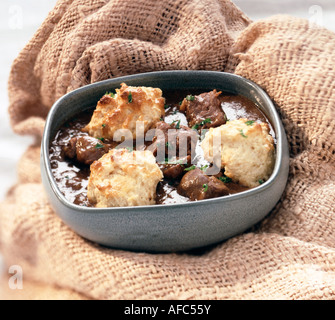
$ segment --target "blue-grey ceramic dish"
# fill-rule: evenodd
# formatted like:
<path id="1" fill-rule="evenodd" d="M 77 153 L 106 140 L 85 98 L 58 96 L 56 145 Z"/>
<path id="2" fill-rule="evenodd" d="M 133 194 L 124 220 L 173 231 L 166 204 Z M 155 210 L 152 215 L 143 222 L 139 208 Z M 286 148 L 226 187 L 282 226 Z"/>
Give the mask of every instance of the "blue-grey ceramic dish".
<path id="1" fill-rule="evenodd" d="M 221 72 L 197 71 L 166 71 L 141 74 L 122 77 L 104 81 L 83 87 L 68 94 L 57 101 L 50 111 L 46 123 L 41 149 L 41 164 L 42 180 L 51 204 L 59 217 L 71 228 L 82 237 L 105 246 L 127 250 L 153 252 L 172 252 L 183 251 L 206 246 L 217 243 L 243 232 L 264 218 L 274 207 L 279 200 L 285 188 L 288 176 L 289 156 L 286 136 L 280 119 L 272 102 L 263 90 L 253 82 L 238 76 Z M 95 105 L 100 98 L 107 92 L 119 88 L 122 81 L 131 86 L 145 86 L 158 87 L 163 90 L 186 89 L 215 89 L 244 96 L 256 103 L 270 121 L 274 130 L 276 139 L 276 161 L 273 173 L 269 180 L 257 187 L 240 193 L 223 197 L 181 204 L 176 204 L 118 208 L 91 208 L 78 206 L 68 202 L 58 188 L 53 177 L 49 160 L 49 143 L 61 125 L 76 114 Z"/>

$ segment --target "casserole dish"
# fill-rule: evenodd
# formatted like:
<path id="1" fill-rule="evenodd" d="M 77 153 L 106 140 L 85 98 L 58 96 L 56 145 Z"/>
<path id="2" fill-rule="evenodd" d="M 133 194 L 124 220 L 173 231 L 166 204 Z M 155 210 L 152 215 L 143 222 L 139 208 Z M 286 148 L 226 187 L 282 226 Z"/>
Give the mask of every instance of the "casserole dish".
<path id="1" fill-rule="evenodd" d="M 266 216 L 278 202 L 285 188 L 288 176 L 289 160 L 289 155 L 286 135 L 278 114 L 271 100 L 262 89 L 253 82 L 236 75 L 221 72 L 203 71 L 161 71 L 134 75 L 111 79 L 83 87 L 69 93 L 57 101 L 51 109 L 47 118 L 41 148 L 41 166 L 42 180 L 50 202 L 57 215 L 72 229 L 82 237 L 105 246 L 126 250 L 153 252 L 171 252 L 184 251 L 217 243 L 245 231 Z M 55 135 L 59 127 L 73 116 L 92 107 L 104 94 L 119 87 L 123 82 L 130 86 L 139 86 L 158 87 L 163 91 L 171 91 L 179 89 L 188 90 L 206 90 L 215 89 L 232 94 L 241 95 L 254 102 L 265 115 L 271 124 L 275 135 L 276 145 L 274 169 L 269 179 L 264 183 L 254 188 L 239 193 L 221 197 L 185 203 L 148 206 L 100 208 L 78 206 L 68 201 L 60 191 L 53 176 L 50 163 L 49 152 L 50 141 Z"/>

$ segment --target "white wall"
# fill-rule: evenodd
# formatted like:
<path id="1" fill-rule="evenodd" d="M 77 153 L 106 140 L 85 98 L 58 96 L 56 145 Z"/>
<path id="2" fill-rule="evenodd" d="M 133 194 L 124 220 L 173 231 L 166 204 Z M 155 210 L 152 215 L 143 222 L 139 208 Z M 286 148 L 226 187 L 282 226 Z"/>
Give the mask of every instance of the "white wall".
<path id="1" fill-rule="evenodd" d="M 233 0 L 234 3 L 252 19 L 256 20 L 268 17 L 277 14 L 288 14 L 307 19 L 317 23 L 335 32 L 335 0 Z"/>

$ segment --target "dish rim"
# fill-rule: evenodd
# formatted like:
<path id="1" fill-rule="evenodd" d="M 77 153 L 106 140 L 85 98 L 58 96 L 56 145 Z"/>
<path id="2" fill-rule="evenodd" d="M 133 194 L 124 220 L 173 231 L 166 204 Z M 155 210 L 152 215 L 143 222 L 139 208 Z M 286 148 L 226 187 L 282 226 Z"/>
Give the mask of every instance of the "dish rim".
<path id="1" fill-rule="evenodd" d="M 47 180 L 54 194 L 62 205 L 72 210 L 98 214 L 109 214 L 115 211 L 144 210 L 155 210 L 161 207 L 168 208 L 177 208 L 185 206 L 197 206 L 201 204 L 222 203 L 236 200 L 238 198 L 246 198 L 258 194 L 274 185 L 281 172 L 283 156 L 283 138 L 285 134 L 279 115 L 271 99 L 262 88 L 252 81 L 241 76 L 229 73 L 217 71 L 194 70 L 172 70 L 168 71 L 156 71 L 123 76 L 109 79 L 86 85 L 70 92 L 58 99 L 50 109 L 46 120 L 43 135 L 41 142 L 41 161 L 45 169 Z M 203 200 L 193 201 L 182 203 L 160 204 L 140 206 L 122 207 L 113 207 L 101 208 L 81 206 L 68 201 L 59 189 L 53 176 L 49 156 L 49 151 L 51 135 L 52 123 L 64 101 L 74 97 L 78 94 L 83 93 L 87 90 L 102 86 L 111 82 L 117 82 L 121 83 L 138 78 L 140 82 L 142 77 L 154 76 L 160 74 L 175 74 L 177 73 L 191 73 L 199 75 L 211 75 L 235 78 L 238 81 L 242 81 L 246 83 L 256 91 L 258 97 L 259 95 L 265 103 L 270 113 L 274 115 L 274 119 L 270 122 L 275 132 L 276 144 L 276 156 L 274 169 L 270 177 L 267 181 L 260 185 L 251 189 L 234 194 L 213 198 Z"/>

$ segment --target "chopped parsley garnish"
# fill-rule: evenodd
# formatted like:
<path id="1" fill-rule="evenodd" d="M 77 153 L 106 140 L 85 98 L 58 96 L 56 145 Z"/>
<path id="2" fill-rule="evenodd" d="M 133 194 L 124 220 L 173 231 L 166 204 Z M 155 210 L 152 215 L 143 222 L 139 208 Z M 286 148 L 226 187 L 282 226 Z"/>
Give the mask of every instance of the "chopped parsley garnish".
<path id="1" fill-rule="evenodd" d="M 208 118 L 204 120 L 199 124 L 202 126 L 208 123 L 211 123 L 213 121 L 209 118 Z"/>
<path id="2" fill-rule="evenodd" d="M 204 171 L 210 166 L 208 165 L 203 165 L 205 166 L 201 166 L 200 168 L 203 172 Z"/>
<path id="3" fill-rule="evenodd" d="M 242 137 L 247 138 L 247 136 L 243 133 L 243 129 L 239 130 L 239 131 Z"/>
<path id="4" fill-rule="evenodd" d="M 191 95 L 187 95 L 186 98 L 187 101 L 194 101 L 195 100 L 195 96 Z"/>
<path id="5" fill-rule="evenodd" d="M 203 126 L 208 123 L 210 123 L 213 121 L 209 118 L 208 118 L 204 120 L 199 123 L 194 125 L 194 126 L 191 128 L 196 130 L 201 126 Z"/>
<path id="6" fill-rule="evenodd" d="M 197 166 L 193 165 L 192 166 L 184 169 L 184 171 L 190 171 L 196 169 L 196 167 Z"/>
<path id="7" fill-rule="evenodd" d="M 228 183 L 232 182 L 232 179 L 226 176 L 223 176 L 218 179 L 225 183 Z"/>
<path id="8" fill-rule="evenodd" d="M 128 97 L 128 102 L 131 103 L 133 102 L 133 99 L 132 94 L 133 93 L 129 92 Z"/>
<path id="9" fill-rule="evenodd" d="M 171 106 L 168 105 L 164 105 L 164 109 L 167 109 Z"/>
<path id="10" fill-rule="evenodd" d="M 102 128 L 105 128 L 106 126 L 106 124 L 102 124 Z"/>
<path id="11" fill-rule="evenodd" d="M 96 149 L 100 149 L 105 147 L 101 144 L 99 143 L 97 143 L 95 147 Z"/>
<path id="12" fill-rule="evenodd" d="M 264 180 L 260 179 L 258 181 L 260 185 L 264 183 Z"/>
<path id="13" fill-rule="evenodd" d="M 115 93 L 110 92 L 106 92 L 105 95 L 112 96 L 110 97 L 115 98 Z"/>
<path id="14" fill-rule="evenodd" d="M 207 192 L 208 188 L 208 184 L 203 184 L 204 192 Z"/>
<path id="15" fill-rule="evenodd" d="M 182 121 L 178 120 L 179 121 L 175 120 L 170 124 L 171 126 L 174 125 L 176 123 L 175 127 L 176 129 L 180 129 L 180 122 Z"/>
<path id="16" fill-rule="evenodd" d="M 255 121 L 253 120 L 248 120 L 250 121 L 246 121 L 245 124 L 247 124 L 249 126 L 253 125 Z"/>
<path id="17" fill-rule="evenodd" d="M 103 142 L 106 140 L 103 138 L 99 138 L 97 139 Z"/>

